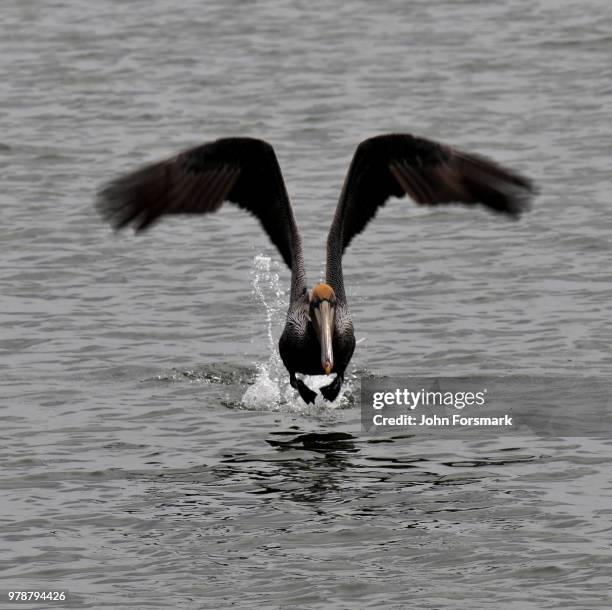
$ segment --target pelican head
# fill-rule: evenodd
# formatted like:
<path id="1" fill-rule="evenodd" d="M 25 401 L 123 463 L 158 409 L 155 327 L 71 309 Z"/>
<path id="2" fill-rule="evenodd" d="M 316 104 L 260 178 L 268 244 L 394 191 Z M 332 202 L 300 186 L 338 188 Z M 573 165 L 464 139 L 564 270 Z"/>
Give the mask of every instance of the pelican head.
<path id="1" fill-rule="evenodd" d="M 321 346 L 321 366 L 327 376 L 333 371 L 334 363 L 332 346 L 333 342 L 334 321 L 335 317 L 336 297 L 333 289 L 328 284 L 322 283 L 316 284 L 310 293 L 309 313 L 311 321 L 313 325 L 318 339 Z"/>

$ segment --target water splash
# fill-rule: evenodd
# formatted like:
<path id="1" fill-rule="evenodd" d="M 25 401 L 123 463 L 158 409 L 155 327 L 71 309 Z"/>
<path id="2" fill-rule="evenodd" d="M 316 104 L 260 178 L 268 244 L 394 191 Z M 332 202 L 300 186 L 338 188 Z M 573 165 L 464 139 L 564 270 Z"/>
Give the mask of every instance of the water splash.
<path id="1" fill-rule="evenodd" d="M 275 340 L 275 328 L 281 325 L 283 317 L 283 310 L 286 306 L 285 299 L 285 291 L 281 288 L 277 262 L 262 254 L 254 256 L 252 274 L 252 294 L 256 302 L 261 305 L 265 315 L 267 336 L 267 348 L 268 356 L 267 360 L 256 364 L 257 370 L 254 383 L 248 387 L 241 400 L 243 407 L 254 409 L 279 409 L 282 401 L 282 391 L 281 372 L 284 371 Z"/>

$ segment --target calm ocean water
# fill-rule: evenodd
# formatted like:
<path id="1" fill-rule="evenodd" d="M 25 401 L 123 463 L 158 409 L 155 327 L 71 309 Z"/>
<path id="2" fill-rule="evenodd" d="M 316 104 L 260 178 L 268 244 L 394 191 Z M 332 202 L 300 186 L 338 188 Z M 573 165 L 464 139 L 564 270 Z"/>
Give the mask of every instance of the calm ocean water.
<path id="1" fill-rule="evenodd" d="M 550 399 L 584 419 L 596 417 L 593 394 L 568 404 L 562 389 L 569 379 L 607 381 L 612 374 L 610 160 L 612 133 L 612 8 L 603 0 L 555 0 L 368 2 L 214 2 L 4 0 L 0 13 L 0 166 L 1 170 L 0 279 L 0 589 L 69 590 L 74 608 L 608 608 L 612 606 L 612 438 L 533 435 L 469 439 L 399 434 L 377 440 L 360 432 L 359 378 L 480 375 L 507 379 L 546 378 Z M 386 131 L 409 131 L 488 155 L 534 178 L 541 191 L 532 212 L 516 223 L 463 207 L 419 208 L 406 201 L 392 200 L 346 253 L 345 272 L 358 343 L 345 393 L 337 404 L 306 407 L 295 398 L 275 351 L 287 304 L 289 275 L 255 220 L 228 206 L 211 218 L 167 220 L 143 236 L 113 235 L 91 206 L 97 186 L 119 173 L 200 142 L 233 134 L 269 139 L 277 151 L 304 240 L 311 283 L 322 276 L 326 233 L 350 158 L 361 139 Z"/>

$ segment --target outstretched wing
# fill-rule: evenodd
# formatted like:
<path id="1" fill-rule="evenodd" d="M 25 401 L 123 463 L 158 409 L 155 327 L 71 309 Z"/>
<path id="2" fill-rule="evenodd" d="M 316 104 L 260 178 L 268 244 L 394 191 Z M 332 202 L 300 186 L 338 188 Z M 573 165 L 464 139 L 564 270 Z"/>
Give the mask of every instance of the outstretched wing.
<path id="1" fill-rule="evenodd" d="M 358 146 L 349 169 L 329 235 L 340 240 L 342 253 L 350 243 L 353 237 L 362 231 L 390 196 L 401 197 L 407 193 L 418 204 L 434 205 L 455 202 L 467 204 L 481 204 L 494 211 L 517 217 L 528 208 L 535 190 L 529 180 L 483 157 L 462 152 L 442 144 L 407 134 L 388 134 L 367 139 Z"/>
<path id="2" fill-rule="evenodd" d="M 131 224 L 136 231 L 144 231 L 166 214 L 205 214 L 217 211 L 224 201 L 231 201 L 256 216 L 288 266 L 292 267 L 294 248 L 299 248 L 299 239 L 291 207 L 277 159 L 272 146 L 265 141 L 249 138 L 225 138 L 184 151 L 169 159 L 149 165 L 112 181 L 99 192 L 96 205 L 103 216 L 118 230 Z"/>

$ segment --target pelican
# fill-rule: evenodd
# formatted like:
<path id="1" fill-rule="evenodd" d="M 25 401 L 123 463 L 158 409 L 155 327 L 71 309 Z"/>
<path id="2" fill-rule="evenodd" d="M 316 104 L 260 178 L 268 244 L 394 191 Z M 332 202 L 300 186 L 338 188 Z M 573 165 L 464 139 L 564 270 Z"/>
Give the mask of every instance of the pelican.
<path id="1" fill-rule="evenodd" d="M 346 297 L 342 267 L 343 254 L 355 236 L 360 233 L 389 198 L 407 195 L 418 204 L 434 205 L 447 203 L 480 204 L 493 211 L 515 218 L 528 208 L 535 190 L 528 179 L 484 157 L 467 153 L 437 142 L 407 134 L 385 134 L 364 140 L 357 148 L 350 165 L 328 235 L 325 282 L 307 288 L 301 240 L 273 146 L 263 140 L 243 137 L 219 139 L 184 151 L 171 158 L 148 165 L 111 181 L 99 192 L 96 204 L 100 212 L 117 230 L 131 225 L 137 233 L 146 230 L 163 216 L 173 214 L 205 214 L 216 212 L 226 200 L 255 215 L 291 272 L 290 300 L 284 329 L 279 341 L 280 356 L 289 374 L 290 383 L 306 403 L 313 403 L 317 394 L 296 375 L 335 375 L 331 383 L 319 389 L 325 400 L 334 401 L 339 393 L 355 347 L 354 331 Z"/>

